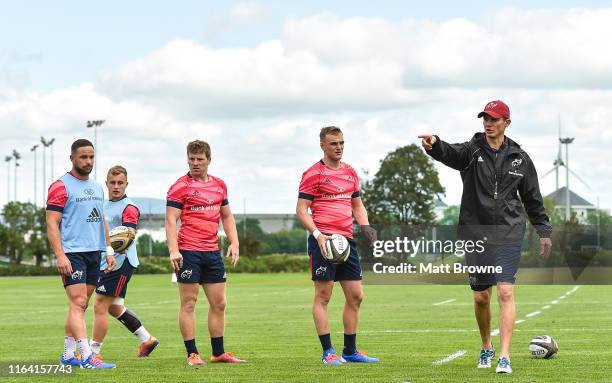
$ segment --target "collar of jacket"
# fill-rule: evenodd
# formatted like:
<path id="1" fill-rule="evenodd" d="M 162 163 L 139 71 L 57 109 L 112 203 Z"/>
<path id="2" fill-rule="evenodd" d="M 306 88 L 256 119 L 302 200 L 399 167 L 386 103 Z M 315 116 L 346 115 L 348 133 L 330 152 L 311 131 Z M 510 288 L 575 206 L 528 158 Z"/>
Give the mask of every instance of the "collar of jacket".
<path id="1" fill-rule="evenodd" d="M 508 154 L 516 153 L 520 153 L 525 152 L 521 148 L 519 144 L 514 141 L 507 136 L 505 136 L 506 143 L 508 146 Z M 484 134 L 485 133 L 479 132 L 474 134 L 473 138 L 471 139 L 471 143 L 479 147 L 479 148 L 486 149 L 484 139 L 485 141 Z"/>

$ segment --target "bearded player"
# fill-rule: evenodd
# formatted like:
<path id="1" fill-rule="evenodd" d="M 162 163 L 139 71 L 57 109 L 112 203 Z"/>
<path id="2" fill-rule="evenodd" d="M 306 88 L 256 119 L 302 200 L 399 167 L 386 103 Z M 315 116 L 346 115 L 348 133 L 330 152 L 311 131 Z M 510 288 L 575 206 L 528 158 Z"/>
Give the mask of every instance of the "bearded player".
<path id="1" fill-rule="evenodd" d="M 159 344 L 158 340 L 150 334 L 142 324 L 138 316 L 124 305 L 128 284 L 134 271 L 139 265 L 135 241 L 121 254 L 115 253 L 116 264 L 111 273 L 102 274 L 97 284 L 94 308 L 95 313 L 93 335 L 90 345 L 93 352 L 102 360 L 101 350 L 104 339 L 108 331 L 108 317 L 109 313 L 120 322 L 133 334 L 139 339 L 140 343 L 137 357 L 147 357 Z M 106 184 L 110 199 L 104 203 L 104 214 L 107 225 L 110 230 L 118 226 L 123 226 L 137 230 L 140 213 L 136 206 L 127 196 L 125 191 L 128 185 L 127 176 L 127 170 L 121 166 L 114 166 L 108 170 Z M 102 259 L 100 269 L 106 269 L 107 265 L 105 259 Z"/>
<path id="2" fill-rule="evenodd" d="M 360 262 L 353 236 L 353 215 L 358 224 L 369 229 L 367 213 L 359 194 L 359 182 L 357 174 L 352 167 L 341 161 L 344 147 L 343 133 L 339 127 L 330 126 L 320 130 L 320 146 L 323 152 L 323 158 L 304 172 L 301 180 L 296 211 L 299 220 L 311 234 L 308 239 L 308 253 L 310 257 L 312 278 L 315 290 L 313 306 L 313 318 L 323 351 L 322 360 L 324 364 L 340 365 L 344 362 L 370 363 L 380 361 L 357 351 L 356 338 L 360 306 L 364 296 L 362 284 L 362 275 Z M 343 314 L 344 336 L 344 346 L 341 359 L 336 354 L 331 341 L 327 307 L 332 295 L 334 281 L 339 281 L 345 296 L 345 304 Z M 330 264 L 324 257 L 326 253 L 326 241 L 331 239 L 331 234 L 341 234 L 349 240 L 351 250 L 349 258 L 342 264 Z M 312 216 L 308 214 L 308 209 L 312 211 Z"/>
<path id="3" fill-rule="evenodd" d="M 68 313 L 65 324 L 65 343 L 64 352 L 60 359 L 60 364 L 92 369 L 106 369 L 115 368 L 115 364 L 102 362 L 92 351 L 87 340 L 87 332 L 84 317 L 90 297 L 94 290 L 100 274 L 101 252 L 106 249 L 107 268 L 103 272 L 110 272 L 115 266 L 114 250 L 111 246 L 103 214 L 104 191 L 100 185 L 88 177 L 94 167 L 94 146 L 89 140 L 79 139 L 72 144 L 70 158 L 73 168 L 49 186 L 46 213 L 47 236 L 56 258 L 57 268 L 61 275 L 69 305 Z M 81 356 L 79 360 L 76 355 L 77 347 Z"/>
<path id="4" fill-rule="evenodd" d="M 226 184 L 219 178 L 208 174 L 208 167 L 211 161 L 211 152 L 209 144 L 196 139 L 187 145 L 187 158 L 190 172 L 178 179 L 170 188 L 167 195 L 166 222 L 166 233 L 171 262 L 177 275 L 180 299 L 179 324 L 187 355 L 187 364 L 194 366 L 201 366 L 205 364 L 198 352 L 195 337 L 195 306 L 201 285 L 209 303 L 208 318 L 208 327 L 212 349 L 211 362 L 240 363 L 245 361 L 224 350 L 224 331 L 226 300 L 226 273 L 220 252 L 217 237 L 219 221 L 223 222 L 223 228 L 230 242 L 225 256 L 231 257 L 231 262 L 234 267 L 239 260 L 239 245 L 235 222 L 229 206 Z M 177 233 L 177 222 L 180 218 L 181 226 Z"/>

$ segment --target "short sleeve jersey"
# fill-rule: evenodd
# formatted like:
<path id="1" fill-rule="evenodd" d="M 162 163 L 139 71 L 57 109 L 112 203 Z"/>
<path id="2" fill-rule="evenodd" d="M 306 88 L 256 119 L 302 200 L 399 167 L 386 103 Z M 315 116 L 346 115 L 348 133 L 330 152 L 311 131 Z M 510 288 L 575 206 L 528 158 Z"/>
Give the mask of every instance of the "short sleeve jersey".
<path id="1" fill-rule="evenodd" d="M 62 246 L 66 253 L 97 251 L 105 250 L 105 238 L 103 220 L 103 210 L 104 192 L 102 186 L 92 180 L 82 180 L 75 177 L 71 173 L 66 173 L 49 186 L 46 210 L 54 211 L 62 213 L 62 218 L 60 224 L 60 230 Z"/>
<path id="2" fill-rule="evenodd" d="M 220 178 L 209 175 L 206 182 L 199 181 L 187 174 L 176 181 L 170 188 L 167 195 L 167 206 L 181 209 L 181 225 L 178 235 L 178 245 L 180 250 L 215 251 L 219 249 L 217 236 L 222 206 L 228 205 L 227 186 Z"/>
<path id="3" fill-rule="evenodd" d="M 303 173 L 299 188 L 299 198 L 312 201 L 310 208 L 312 213 L 314 222 L 318 230 L 326 234 L 340 234 L 348 238 L 353 238 L 352 199 L 360 197 L 358 175 L 352 167 L 342 162 L 340 168 L 336 169 L 329 167 L 321 160 L 312 166 Z"/>

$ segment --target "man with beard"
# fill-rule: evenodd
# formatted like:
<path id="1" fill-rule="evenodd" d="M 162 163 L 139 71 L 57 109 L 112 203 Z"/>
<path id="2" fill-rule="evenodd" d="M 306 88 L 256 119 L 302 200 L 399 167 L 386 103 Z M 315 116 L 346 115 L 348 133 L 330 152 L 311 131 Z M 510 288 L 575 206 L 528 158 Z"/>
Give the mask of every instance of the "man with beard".
<path id="1" fill-rule="evenodd" d="M 78 139 L 72 144 L 70 159 L 72 163 L 72 170 L 61 177 L 49 187 L 46 211 L 47 232 L 50 244 L 56 257 L 57 268 L 61 275 L 69 303 L 69 309 L 65 324 L 65 345 L 64 352 L 60 359 L 60 364 L 92 369 L 106 369 L 115 368 L 115 364 L 104 362 L 95 356 L 88 343 L 86 326 L 84 316 L 90 298 L 96 286 L 100 273 L 101 251 L 106 250 L 107 269 L 103 272 L 109 272 L 115 267 L 115 260 L 103 214 L 104 193 L 103 188 L 89 177 L 94 165 L 94 148 L 90 140 Z M 80 359 L 75 356 L 77 346 L 81 355 Z"/>

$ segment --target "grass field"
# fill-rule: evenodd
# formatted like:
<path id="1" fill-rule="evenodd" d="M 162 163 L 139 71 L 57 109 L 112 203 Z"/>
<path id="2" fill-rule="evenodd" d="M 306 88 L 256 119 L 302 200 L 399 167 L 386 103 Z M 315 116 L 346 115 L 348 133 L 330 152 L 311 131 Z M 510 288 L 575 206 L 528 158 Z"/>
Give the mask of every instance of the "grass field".
<path id="1" fill-rule="evenodd" d="M 493 370 L 477 370 L 475 366 L 480 344 L 472 312 L 471 295 L 466 286 L 365 286 L 366 299 L 363 303 L 358 347 L 383 360 L 380 364 L 325 366 L 320 363 L 320 348 L 312 323 L 310 309 L 312 286 L 306 274 L 232 274 L 229 280 L 226 337 L 226 349 L 249 361 L 246 365 L 210 365 L 196 370 L 185 365 L 185 353 L 177 322 L 178 300 L 176 286 L 171 284 L 169 275 L 136 275 L 130 284 L 127 303 L 140 317 L 147 328 L 160 339 L 160 347 L 147 359 L 136 358 L 137 340 L 114 319 L 103 348 L 104 359 L 117 363 L 118 369 L 107 371 L 79 371 L 72 377 L 0 377 L 2 381 L 22 382 L 26 381 L 121 382 L 460 382 L 612 382 L 612 286 L 517 286 L 517 319 L 526 321 L 517 324 L 512 349 L 513 375 L 497 376 Z M 63 325 L 66 308 L 64 292 L 58 277 L 0 278 L 0 362 L 56 363 L 63 346 Z M 534 335 L 552 335 L 559 343 L 560 353 L 550 360 L 533 360 L 526 349 L 529 341 Z M 333 341 L 337 350 L 342 346 L 341 308 L 343 299 L 338 284 L 330 308 Z M 210 346 L 206 328 L 206 301 L 201 293 L 198 311 L 198 344 L 202 355 L 210 355 Z M 467 351 L 464 355 L 446 363 L 433 364 L 459 351 Z M 91 333 L 91 310 L 87 310 L 88 329 Z"/>

